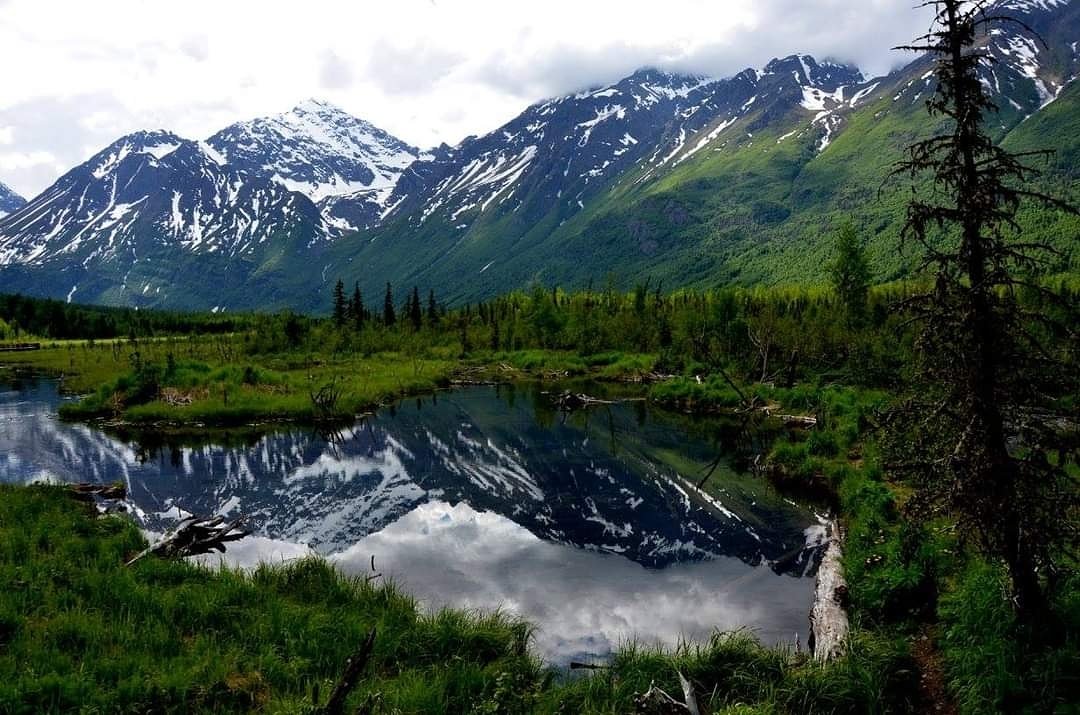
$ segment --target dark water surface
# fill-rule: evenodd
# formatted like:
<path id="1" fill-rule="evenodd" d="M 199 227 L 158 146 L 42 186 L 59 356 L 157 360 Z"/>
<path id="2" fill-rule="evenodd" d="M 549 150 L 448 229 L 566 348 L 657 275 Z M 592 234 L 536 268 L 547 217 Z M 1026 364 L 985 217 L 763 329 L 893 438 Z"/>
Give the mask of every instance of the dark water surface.
<path id="1" fill-rule="evenodd" d="M 160 532 L 186 513 L 245 515 L 256 534 L 229 548 L 227 562 L 243 566 L 321 553 L 349 573 L 369 573 L 372 554 L 378 569 L 433 608 L 444 605 L 512 611 L 537 624 L 537 651 L 553 662 L 602 656 L 629 638 L 648 643 L 707 638 L 715 629 L 750 628 L 767 643 L 804 640 L 821 535 L 821 520 L 810 507 L 780 497 L 766 484 L 737 468 L 764 440 L 724 420 L 694 420 L 648 409 L 644 402 L 625 402 L 565 415 L 556 411 L 543 387 L 476 387 L 410 399 L 344 430 L 328 434 L 295 426 L 267 434 L 219 433 L 202 443 L 159 434 L 119 435 L 56 420 L 56 408 L 63 400 L 53 379 L 13 378 L 0 370 L 0 482 L 64 481 L 125 482 L 130 509 L 144 529 Z M 705 491 L 694 486 L 720 456 Z"/>

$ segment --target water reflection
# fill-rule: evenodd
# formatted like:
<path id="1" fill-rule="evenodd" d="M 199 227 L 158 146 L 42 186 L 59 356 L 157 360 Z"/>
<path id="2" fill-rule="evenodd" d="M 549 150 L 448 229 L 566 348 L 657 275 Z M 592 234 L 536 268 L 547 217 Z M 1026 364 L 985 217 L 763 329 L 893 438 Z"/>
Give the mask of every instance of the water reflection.
<path id="1" fill-rule="evenodd" d="M 538 643 L 545 654 L 557 660 L 606 652 L 614 642 L 633 636 L 647 641 L 699 637 L 714 627 L 754 626 L 765 640 L 789 639 L 804 628 L 817 555 L 818 520 L 810 509 L 789 502 L 737 469 L 738 456 L 753 451 L 755 437 L 735 426 L 711 421 L 695 423 L 651 412 L 643 402 L 616 404 L 569 415 L 559 412 L 540 388 L 477 388 L 413 399 L 333 434 L 294 428 L 264 436 L 245 430 L 216 437 L 217 445 L 157 434 L 107 434 L 87 426 L 58 423 L 53 415 L 60 400 L 52 380 L 28 380 L 0 394 L 0 479 L 13 483 L 49 478 L 71 481 L 125 482 L 133 511 L 146 529 L 161 530 L 185 513 L 246 515 L 257 535 L 229 550 L 231 564 L 293 558 L 313 551 L 330 557 L 346 569 L 366 573 L 373 553 L 383 571 L 433 606 L 505 607 L 539 624 Z M 712 468 L 709 493 L 695 485 Z"/>

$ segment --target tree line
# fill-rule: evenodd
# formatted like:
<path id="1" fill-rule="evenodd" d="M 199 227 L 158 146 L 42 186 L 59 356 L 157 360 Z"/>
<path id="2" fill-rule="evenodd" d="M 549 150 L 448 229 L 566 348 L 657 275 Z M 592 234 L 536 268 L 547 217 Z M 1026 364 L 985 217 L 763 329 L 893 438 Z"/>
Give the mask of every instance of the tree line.
<path id="1" fill-rule="evenodd" d="M 70 304 L 58 300 L 37 298 L 15 294 L 0 294 L 0 340 L 11 340 L 24 338 L 87 339 L 140 338 L 161 335 L 175 335 L 196 333 L 215 334 L 227 333 L 245 329 L 252 323 L 249 315 L 218 315 L 205 312 L 183 312 Z"/>

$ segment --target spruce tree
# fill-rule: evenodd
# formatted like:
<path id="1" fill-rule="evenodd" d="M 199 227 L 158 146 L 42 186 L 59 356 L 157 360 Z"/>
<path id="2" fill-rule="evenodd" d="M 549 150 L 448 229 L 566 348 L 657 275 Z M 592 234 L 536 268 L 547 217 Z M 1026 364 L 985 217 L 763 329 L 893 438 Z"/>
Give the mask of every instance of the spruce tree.
<path id="1" fill-rule="evenodd" d="M 845 310 L 845 318 L 849 326 L 857 326 L 862 324 L 866 314 L 868 290 L 871 278 L 869 265 L 866 258 L 863 244 L 852 222 L 846 222 L 840 227 L 835 240 L 835 255 L 828 268 L 831 281 Z"/>
<path id="2" fill-rule="evenodd" d="M 346 302 L 344 284 L 340 278 L 336 283 L 333 292 L 333 318 L 335 325 L 339 328 L 344 326 L 346 318 Z"/>
<path id="3" fill-rule="evenodd" d="M 358 331 L 362 330 L 366 316 L 366 311 L 358 281 L 354 287 L 352 303 L 352 316 L 355 329 Z"/>
<path id="4" fill-rule="evenodd" d="M 1062 203 L 1024 187 L 1036 174 L 1023 160 L 1035 153 L 1013 154 L 995 144 L 984 128 L 985 116 L 997 109 L 980 84 L 979 67 L 993 62 L 980 38 L 995 24 L 1020 22 L 993 12 L 991 0 L 931 0 L 937 16 L 930 33 L 904 49 L 926 52 L 935 59 L 936 91 L 926 105 L 931 116 L 946 118 L 947 131 L 912 145 L 898 172 L 911 177 L 914 189 L 902 235 L 905 242 L 922 247 L 925 268 L 934 275 L 933 289 L 906 302 L 920 324 L 916 345 L 921 369 L 916 394 L 890 417 L 892 471 L 911 471 L 918 489 L 910 507 L 930 519 L 946 513 L 989 560 L 1004 565 L 1011 583 L 1011 601 L 1020 618 L 1031 623 L 1047 606 L 1044 577 L 1053 574 L 1076 542 L 1078 502 L 1075 480 L 1066 473 L 1067 447 L 1043 394 L 1076 394 L 1075 374 L 1053 354 L 1053 346 L 1040 338 L 1041 315 L 1022 310 L 1019 293 L 1027 289 L 1048 302 L 1057 298 L 1038 284 L 1049 247 L 1020 240 L 1015 214 L 1025 197 L 1068 210 Z"/>
<path id="5" fill-rule="evenodd" d="M 386 326 L 393 326 L 396 322 L 396 313 L 393 301 L 392 284 L 388 281 L 386 284 L 386 290 L 383 309 L 383 321 Z"/>
<path id="6" fill-rule="evenodd" d="M 430 289 L 429 293 L 427 309 L 427 318 L 429 325 L 436 326 L 439 321 L 438 307 L 436 301 L 434 291 Z"/>
<path id="7" fill-rule="evenodd" d="M 422 320 L 423 316 L 418 289 L 415 285 L 411 297 L 409 315 L 413 329 L 417 332 L 422 326 Z"/>

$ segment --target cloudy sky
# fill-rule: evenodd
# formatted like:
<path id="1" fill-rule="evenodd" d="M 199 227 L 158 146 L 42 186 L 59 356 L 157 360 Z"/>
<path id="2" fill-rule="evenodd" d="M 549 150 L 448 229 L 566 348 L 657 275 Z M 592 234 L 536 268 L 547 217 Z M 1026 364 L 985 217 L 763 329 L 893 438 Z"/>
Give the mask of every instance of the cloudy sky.
<path id="1" fill-rule="evenodd" d="M 884 73 L 904 59 L 888 49 L 927 29 L 927 14 L 912 9 L 915 0 L 547 0 L 540 2 L 493 0 L 303 0 L 186 0 L 181 3 L 139 0 L 0 0 L 0 180 L 26 196 L 37 194 L 60 175 L 124 133 L 162 127 L 191 138 L 203 138 L 234 121 L 281 112 L 310 97 L 328 100 L 423 148 L 493 130 L 536 100 L 617 79 L 644 65 L 722 76 L 765 64 L 770 58 L 800 52 L 857 63 L 867 73 Z"/>

